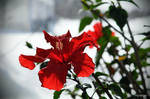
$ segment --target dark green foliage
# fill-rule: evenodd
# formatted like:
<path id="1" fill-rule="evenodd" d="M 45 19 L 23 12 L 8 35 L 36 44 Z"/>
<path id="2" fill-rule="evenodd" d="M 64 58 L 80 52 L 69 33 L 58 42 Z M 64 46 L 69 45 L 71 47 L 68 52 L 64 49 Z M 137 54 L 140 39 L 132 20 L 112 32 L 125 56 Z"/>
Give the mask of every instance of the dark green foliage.
<path id="1" fill-rule="evenodd" d="M 144 35 L 145 37 L 143 40 L 143 41 L 148 40 L 150 40 L 150 31 L 146 32 L 137 34 L 140 35 Z"/>
<path id="2" fill-rule="evenodd" d="M 99 77 L 97 76 L 109 76 L 105 73 L 101 72 L 96 72 L 95 75 L 95 76 Z"/>
<path id="3" fill-rule="evenodd" d="M 119 0 L 117 1 L 122 1 L 129 2 L 133 4 L 138 7 L 140 7 L 132 0 Z"/>
<path id="4" fill-rule="evenodd" d="M 103 1 L 101 0 L 96 0 L 97 3 Z"/>
<path id="5" fill-rule="evenodd" d="M 62 91 L 55 91 L 54 94 L 53 99 L 59 99 L 59 98 L 61 94 L 64 90 L 60 90 Z"/>
<path id="6" fill-rule="evenodd" d="M 79 31 L 80 32 L 88 25 L 92 22 L 93 18 L 88 16 L 87 16 L 83 18 L 82 18 L 80 22 Z"/>
<path id="7" fill-rule="evenodd" d="M 101 99 L 107 99 L 107 98 L 102 96 L 102 97 L 99 98 Z"/>
<path id="8" fill-rule="evenodd" d="M 32 44 L 28 42 L 26 42 L 26 46 L 31 49 L 33 48 Z"/>
<path id="9" fill-rule="evenodd" d="M 96 19 L 100 18 L 99 17 L 100 11 L 96 9 L 96 10 L 93 11 L 95 12 L 92 12 L 93 17 Z"/>
<path id="10" fill-rule="evenodd" d="M 121 45 L 121 43 L 118 37 L 114 36 L 113 35 L 110 39 L 110 41 L 113 45 L 113 46 L 117 47 L 117 46 Z"/>
<path id="11" fill-rule="evenodd" d="M 123 99 L 124 99 L 124 95 L 122 91 L 118 85 L 119 84 L 112 83 L 114 84 L 110 84 L 109 87 L 109 88 L 112 92 L 114 94 L 121 97 Z"/>
<path id="12" fill-rule="evenodd" d="M 48 62 L 47 60 L 46 62 L 44 62 L 40 65 L 40 69 L 45 68 L 47 66 Z"/>
<path id="13" fill-rule="evenodd" d="M 89 99 L 89 97 L 86 92 L 83 92 L 81 97 L 83 98 L 81 99 Z"/>
<path id="14" fill-rule="evenodd" d="M 129 86 L 130 82 L 127 77 L 122 77 L 119 83 L 120 83 L 120 85 L 126 92 L 131 93 L 131 88 Z"/>
<path id="15" fill-rule="evenodd" d="M 127 22 L 128 14 L 125 10 L 120 7 L 110 6 L 109 9 L 109 16 L 113 19 L 114 19 L 116 23 L 120 28 L 122 30 L 124 26 Z"/>
<path id="16" fill-rule="evenodd" d="M 136 81 L 138 77 L 138 72 L 137 74 L 136 69 L 131 72 L 134 80 Z"/>
<path id="17" fill-rule="evenodd" d="M 100 65 L 99 64 L 99 61 L 102 56 L 103 53 L 105 49 L 106 48 L 111 36 L 111 32 L 112 33 L 108 26 L 104 27 L 102 31 L 104 36 L 99 39 L 98 42 L 101 47 L 99 51 L 97 51 L 96 62 L 96 66 Z"/>

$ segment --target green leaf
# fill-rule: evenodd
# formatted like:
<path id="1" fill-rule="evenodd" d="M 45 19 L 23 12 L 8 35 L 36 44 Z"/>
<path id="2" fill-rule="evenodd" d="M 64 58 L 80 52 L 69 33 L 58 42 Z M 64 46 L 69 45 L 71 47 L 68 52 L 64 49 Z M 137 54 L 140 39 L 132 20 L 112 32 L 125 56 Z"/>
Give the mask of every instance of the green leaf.
<path id="1" fill-rule="evenodd" d="M 93 18 L 88 16 L 84 17 L 83 17 L 80 22 L 79 31 L 80 32 L 88 25 L 92 22 Z"/>
<path id="2" fill-rule="evenodd" d="M 138 85 L 142 85 L 144 83 L 141 81 L 136 81 Z"/>
<path id="3" fill-rule="evenodd" d="M 129 2 L 133 4 L 137 7 L 139 8 L 139 6 L 132 0 L 117 0 L 120 1 L 124 1 Z"/>
<path id="4" fill-rule="evenodd" d="M 131 72 L 133 76 L 134 81 L 135 80 L 138 78 L 138 72 L 137 74 L 136 70 L 134 70 Z"/>
<path id="5" fill-rule="evenodd" d="M 144 35 L 145 37 L 143 40 L 143 41 L 148 40 L 150 40 L 150 31 L 146 32 L 137 34 L 140 35 Z"/>
<path id="6" fill-rule="evenodd" d="M 121 45 L 121 43 L 118 37 L 115 36 L 111 36 L 110 38 L 110 42 L 112 42 L 115 47 L 116 47 L 120 45 Z"/>
<path id="7" fill-rule="evenodd" d="M 87 88 L 92 88 L 92 86 L 90 84 L 86 83 L 82 84 Z"/>
<path id="8" fill-rule="evenodd" d="M 98 41 L 98 42 L 101 46 L 101 47 L 99 51 L 97 51 L 96 60 L 96 65 L 97 67 L 99 65 L 99 61 L 102 56 L 103 53 L 108 43 L 108 41 L 103 37 L 101 37 Z"/>
<path id="9" fill-rule="evenodd" d="M 103 0 L 96 0 L 96 2 L 101 2 Z"/>
<path id="10" fill-rule="evenodd" d="M 27 42 L 26 41 L 26 46 L 31 49 L 33 48 L 31 43 Z"/>
<path id="11" fill-rule="evenodd" d="M 100 65 L 99 64 L 99 61 L 102 56 L 103 53 L 105 49 L 106 48 L 111 36 L 111 32 L 112 33 L 108 26 L 104 27 L 102 31 L 104 35 L 102 35 L 104 36 L 98 39 L 98 43 L 101 47 L 99 51 L 97 51 L 96 60 L 96 66 Z"/>
<path id="12" fill-rule="evenodd" d="M 131 51 L 129 50 L 133 47 L 130 45 L 126 45 L 125 50 L 127 51 Z"/>
<path id="13" fill-rule="evenodd" d="M 82 4 L 83 9 L 85 10 L 89 10 L 89 9 L 86 5 Z"/>
<path id="14" fill-rule="evenodd" d="M 120 85 L 126 92 L 131 93 L 131 88 L 129 86 L 130 82 L 127 77 L 122 77 L 120 81 L 119 80 Z"/>
<path id="15" fill-rule="evenodd" d="M 76 88 L 83 89 L 84 89 L 82 85 L 78 84 L 77 83 Z"/>
<path id="16" fill-rule="evenodd" d="M 96 10 L 93 11 L 95 12 L 92 12 L 93 17 L 96 19 L 98 19 L 100 14 L 100 12 L 97 8 Z"/>
<path id="17" fill-rule="evenodd" d="M 41 69 L 47 66 L 48 62 L 47 60 L 46 62 L 44 62 L 40 65 L 40 69 Z"/>
<path id="18" fill-rule="evenodd" d="M 111 31 L 109 26 L 105 26 L 107 27 L 104 27 L 102 31 L 104 35 L 105 38 L 109 40 L 112 35 L 112 31 Z"/>
<path id="19" fill-rule="evenodd" d="M 102 97 L 99 98 L 101 99 L 107 99 L 107 98 L 102 96 Z"/>
<path id="20" fill-rule="evenodd" d="M 82 99 L 89 99 L 89 98 L 86 92 L 83 92 L 82 95 Z"/>
<path id="21" fill-rule="evenodd" d="M 54 94 L 53 99 L 59 99 L 59 98 L 61 94 L 64 90 L 60 90 L 62 91 L 55 91 Z"/>
<path id="22" fill-rule="evenodd" d="M 109 75 L 102 72 L 96 72 L 95 75 L 95 76 L 99 77 L 97 76 L 107 76 Z"/>
<path id="23" fill-rule="evenodd" d="M 120 28 L 122 30 L 124 26 L 127 22 L 128 14 L 125 10 L 120 7 L 110 6 L 109 9 L 109 14 L 111 18 L 115 20 L 116 23 Z"/>
<path id="24" fill-rule="evenodd" d="M 124 99 L 124 96 L 121 90 L 121 89 L 117 84 L 113 83 L 114 84 L 109 85 L 109 88 L 112 92 L 113 93 L 118 96 L 119 96 L 123 99 Z"/>

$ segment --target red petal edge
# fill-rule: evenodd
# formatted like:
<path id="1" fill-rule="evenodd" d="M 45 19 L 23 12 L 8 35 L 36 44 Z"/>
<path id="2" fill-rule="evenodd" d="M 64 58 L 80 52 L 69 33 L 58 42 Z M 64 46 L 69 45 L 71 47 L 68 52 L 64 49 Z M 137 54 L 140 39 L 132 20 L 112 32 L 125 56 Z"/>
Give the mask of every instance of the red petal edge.
<path id="1" fill-rule="evenodd" d="M 23 57 L 23 55 L 20 55 L 19 57 L 19 61 L 22 66 L 31 70 L 33 70 L 35 67 L 35 63 L 34 65 L 33 61 L 31 61 Z"/>
<path id="2" fill-rule="evenodd" d="M 85 53 L 82 53 L 79 52 L 75 53 L 72 57 L 72 63 L 74 67 L 74 71 L 77 75 L 79 77 L 87 77 L 91 75 L 94 71 L 94 68 L 95 66 L 91 58 Z"/>
<path id="3" fill-rule="evenodd" d="M 46 88 L 51 89 L 58 91 L 59 91 L 63 88 L 64 84 L 66 81 L 66 76 L 68 71 L 67 66 L 61 63 L 56 62 L 54 61 L 50 61 L 46 67 L 46 68 L 41 69 L 38 74 L 39 76 L 39 78 L 42 84 L 41 86 Z"/>

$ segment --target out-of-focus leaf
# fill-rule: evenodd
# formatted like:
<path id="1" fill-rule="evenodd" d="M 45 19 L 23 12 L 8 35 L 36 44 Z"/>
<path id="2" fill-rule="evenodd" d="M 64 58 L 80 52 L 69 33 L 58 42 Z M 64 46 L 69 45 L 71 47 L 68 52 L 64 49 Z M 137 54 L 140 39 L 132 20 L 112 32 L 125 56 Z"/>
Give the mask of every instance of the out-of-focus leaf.
<path id="1" fill-rule="evenodd" d="M 138 85 L 142 85 L 144 83 L 141 81 L 136 81 Z"/>
<path id="2" fill-rule="evenodd" d="M 150 62 L 149 64 L 146 60 L 142 60 L 141 63 L 142 67 L 150 66 Z"/>
<path id="3" fill-rule="evenodd" d="M 109 41 L 112 36 L 112 31 L 111 31 L 109 26 L 107 26 L 103 28 L 102 33 L 103 31 L 103 36 L 107 39 L 108 39 Z"/>
<path id="4" fill-rule="evenodd" d="M 134 70 L 131 72 L 134 80 L 137 80 L 138 76 L 138 72 L 137 74 L 136 70 Z"/>
<path id="5" fill-rule="evenodd" d="M 99 61 L 102 56 L 103 53 L 105 49 L 106 48 L 111 36 L 111 32 L 112 33 L 108 26 L 104 27 L 102 31 L 104 35 L 102 36 L 104 37 L 99 38 L 98 43 L 101 47 L 99 51 L 97 52 L 96 59 L 96 66 L 100 65 L 99 64 Z"/>
<path id="6" fill-rule="evenodd" d="M 129 2 L 133 4 L 137 7 L 139 8 L 139 6 L 132 0 L 117 0 L 120 1 L 124 1 Z"/>
<path id="7" fill-rule="evenodd" d="M 95 12 L 92 12 L 93 17 L 96 19 L 98 19 L 101 12 L 97 9 L 95 10 L 93 11 Z"/>
<path id="8" fill-rule="evenodd" d="M 101 99 L 107 99 L 107 98 L 102 96 L 102 97 L 99 98 Z"/>
<path id="9" fill-rule="evenodd" d="M 124 99 L 124 94 L 123 94 L 121 89 L 117 84 L 113 83 L 114 84 L 110 84 L 109 87 L 109 88 L 112 92 L 113 93 L 118 96 L 119 96 L 123 99 Z"/>
<path id="10" fill-rule="evenodd" d="M 98 52 L 97 50 L 96 61 L 96 66 L 100 65 L 99 64 L 99 61 L 102 56 L 103 53 L 108 43 L 107 39 L 106 41 L 104 37 L 101 37 L 98 41 L 98 42 L 101 46 L 100 50 Z"/>
<path id="11" fill-rule="evenodd" d="M 67 76 L 69 78 L 71 78 L 71 74 L 68 73 Z"/>
<path id="12" fill-rule="evenodd" d="M 77 83 L 76 88 L 83 89 L 84 89 L 82 85 L 78 84 Z"/>
<path id="13" fill-rule="evenodd" d="M 89 99 L 88 95 L 86 94 L 88 93 L 83 92 L 82 95 L 82 99 Z"/>
<path id="14" fill-rule="evenodd" d="M 125 50 L 127 51 L 131 51 L 129 50 L 133 47 L 130 45 L 126 45 L 126 46 Z"/>
<path id="15" fill-rule="evenodd" d="M 101 72 L 96 72 L 95 75 L 95 76 L 99 77 L 97 76 L 109 76 L 105 73 Z"/>
<path id="16" fill-rule="evenodd" d="M 83 88 L 92 88 L 92 86 L 90 84 L 86 83 L 82 84 L 86 87 Z"/>
<path id="17" fill-rule="evenodd" d="M 138 33 L 138 35 L 150 36 L 150 31 L 142 33 Z"/>
<path id="18" fill-rule="evenodd" d="M 87 17 L 83 17 L 80 21 L 79 32 L 80 32 L 88 25 L 92 22 L 93 18 L 92 17 L 86 16 Z"/>
<path id="19" fill-rule="evenodd" d="M 126 92 L 131 93 L 131 88 L 129 86 L 130 83 L 127 77 L 122 77 L 120 81 L 119 80 L 120 85 Z"/>
<path id="20" fill-rule="evenodd" d="M 114 46 L 118 46 L 122 44 L 121 43 L 118 37 L 114 36 L 110 37 L 110 42 L 112 42 Z"/>
<path id="21" fill-rule="evenodd" d="M 33 48 L 32 44 L 28 42 L 26 42 L 26 46 L 31 49 Z"/>
<path id="22" fill-rule="evenodd" d="M 85 10 L 89 10 L 89 8 L 83 4 L 82 5 L 83 9 Z"/>
<path id="23" fill-rule="evenodd" d="M 116 23 L 120 28 L 122 30 L 124 26 L 127 22 L 128 14 L 126 11 L 127 10 L 125 10 L 120 7 L 110 6 L 109 9 L 109 14 L 111 18 L 115 20 Z"/>
<path id="24" fill-rule="evenodd" d="M 48 62 L 47 60 L 46 62 L 44 62 L 40 65 L 40 69 L 41 69 L 47 66 Z"/>
<path id="25" fill-rule="evenodd" d="M 96 0 L 96 2 L 101 2 L 103 0 Z"/>
<path id="26" fill-rule="evenodd" d="M 62 91 L 55 91 L 54 94 L 53 99 L 59 99 L 59 98 L 61 94 L 64 90 L 60 90 Z"/>
<path id="27" fill-rule="evenodd" d="M 137 34 L 140 35 L 144 35 L 145 37 L 143 40 L 143 41 L 148 40 L 150 40 L 150 31 L 146 32 Z"/>

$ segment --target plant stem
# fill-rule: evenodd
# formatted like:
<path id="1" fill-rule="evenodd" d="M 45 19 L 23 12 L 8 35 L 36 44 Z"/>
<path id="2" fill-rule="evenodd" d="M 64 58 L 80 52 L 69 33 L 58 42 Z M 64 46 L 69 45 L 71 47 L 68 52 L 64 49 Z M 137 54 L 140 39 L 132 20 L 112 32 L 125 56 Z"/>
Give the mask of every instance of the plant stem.
<path id="1" fill-rule="evenodd" d="M 133 46 L 135 53 L 134 52 L 136 60 L 137 61 L 135 61 L 140 73 L 143 84 L 144 90 L 146 94 L 147 95 L 148 95 L 145 82 L 144 75 L 143 74 L 141 62 L 138 51 L 139 50 L 137 44 L 136 44 L 134 39 L 133 34 L 129 25 L 128 21 L 127 20 L 127 25 L 129 32 L 130 35 L 132 40 L 131 41 L 131 45 Z"/>
<path id="2" fill-rule="evenodd" d="M 70 71 L 72 74 L 74 78 L 71 80 L 75 80 L 74 81 L 78 83 L 76 84 L 82 85 L 78 79 L 77 78 L 76 74 L 74 74 L 70 69 Z M 89 97 L 87 98 L 92 99 L 87 93 L 86 89 L 84 88 L 79 88 Z"/>
<path id="3" fill-rule="evenodd" d="M 114 99 L 113 98 L 109 91 L 108 92 L 108 88 L 105 88 L 101 82 L 95 75 L 94 72 L 92 75 L 96 81 L 102 88 L 106 93 L 110 99 Z"/>
<path id="4" fill-rule="evenodd" d="M 139 91 L 140 89 L 141 92 L 142 90 L 133 78 L 131 72 L 128 72 L 122 62 L 121 62 L 117 60 L 115 61 L 119 64 L 120 68 L 122 71 L 123 72 L 126 74 L 128 79 L 133 86 L 134 90 L 138 93 L 137 94 L 141 93 Z M 139 90 L 138 90 L 138 89 L 139 89 Z"/>

